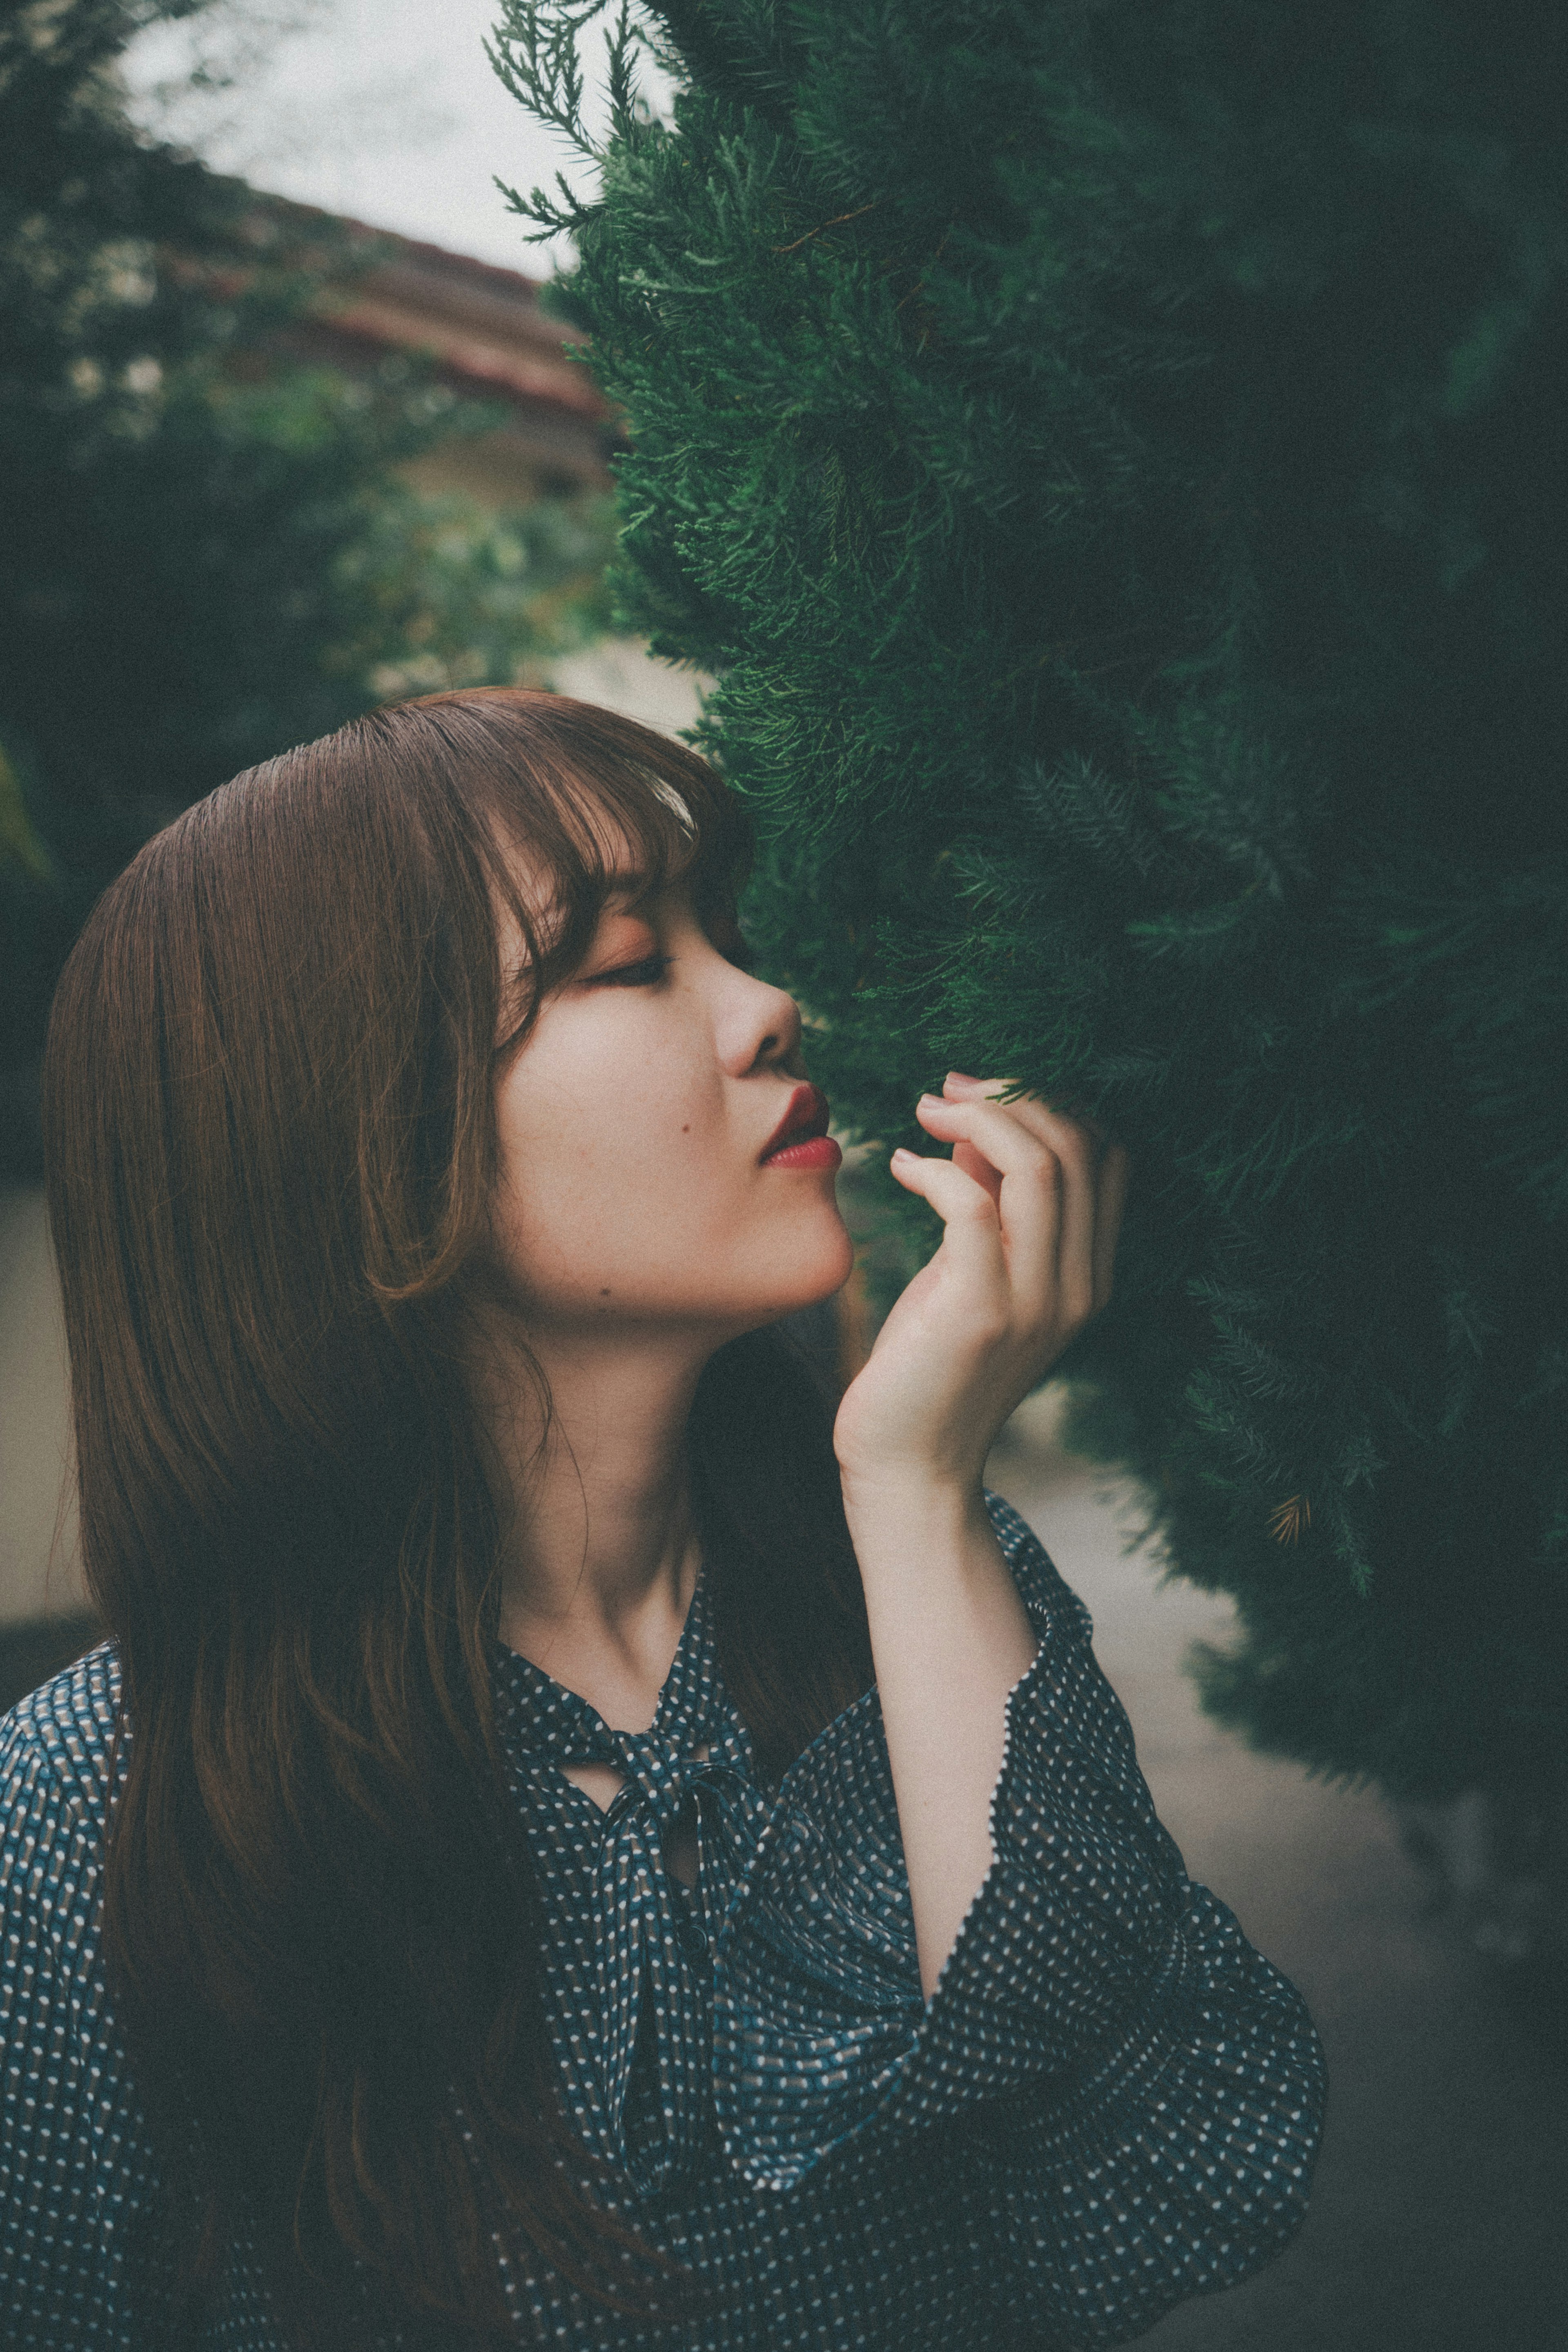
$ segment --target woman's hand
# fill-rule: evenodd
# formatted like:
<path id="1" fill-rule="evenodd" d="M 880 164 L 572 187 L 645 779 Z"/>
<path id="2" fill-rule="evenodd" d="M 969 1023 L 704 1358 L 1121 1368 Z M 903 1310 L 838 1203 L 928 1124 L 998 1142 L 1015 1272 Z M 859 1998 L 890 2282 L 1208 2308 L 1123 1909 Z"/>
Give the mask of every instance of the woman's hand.
<path id="1" fill-rule="evenodd" d="M 1028 1098 L 1003 1107 L 993 1099 L 1009 1082 L 976 1080 L 956 1073 L 946 1078 L 943 1097 L 922 1097 L 915 1115 L 935 1139 L 953 1143 L 951 1161 L 895 1151 L 892 1173 L 936 1209 L 946 1228 L 938 1251 L 902 1293 L 880 1331 L 870 1358 L 841 1402 L 833 1437 L 847 1495 L 911 1488 L 977 1496 L 987 1455 L 1008 1416 L 1111 1296 L 1113 1265 L 1130 1172 L 1129 1155 L 1121 1144 L 1105 1145 L 1099 1130 Z"/>

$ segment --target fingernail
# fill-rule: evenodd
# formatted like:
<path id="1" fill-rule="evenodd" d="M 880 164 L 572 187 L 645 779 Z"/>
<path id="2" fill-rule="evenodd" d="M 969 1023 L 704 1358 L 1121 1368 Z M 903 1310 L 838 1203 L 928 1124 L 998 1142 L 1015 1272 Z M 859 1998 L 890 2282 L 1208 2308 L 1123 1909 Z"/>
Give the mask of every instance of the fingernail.
<path id="1" fill-rule="evenodd" d="M 977 1086 L 981 1082 L 967 1074 L 950 1070 L 946 1076 L 945 1084 L 969 1087 Z"/>
<path id="2" fill-rule="evenodd" d="M 929 1093 L 924 1093 L 919 1098 L 920 1106 L 931 1105 L 936 1107 L 943 1107 L 943 1098 L 939 1096 Z"/>

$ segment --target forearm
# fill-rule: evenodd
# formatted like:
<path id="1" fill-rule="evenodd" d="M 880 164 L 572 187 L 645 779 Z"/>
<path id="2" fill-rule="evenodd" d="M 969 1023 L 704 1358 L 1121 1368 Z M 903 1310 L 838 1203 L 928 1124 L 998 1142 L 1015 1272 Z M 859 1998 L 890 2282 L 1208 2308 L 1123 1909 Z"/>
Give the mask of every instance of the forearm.
<path id="1" fill-rule="evenodd" d="M 845 1509 L 862 1578 L 878 1689 L 911 1894 L 923 1990 L 929 2000 L 968 1907 L 993 1862 L 988 1810 L 1002 1762 L 1007 1697 L 1035 1658 L 1039 1643 L 978 1491 L 855 1488 L 845 1479 Z"/>

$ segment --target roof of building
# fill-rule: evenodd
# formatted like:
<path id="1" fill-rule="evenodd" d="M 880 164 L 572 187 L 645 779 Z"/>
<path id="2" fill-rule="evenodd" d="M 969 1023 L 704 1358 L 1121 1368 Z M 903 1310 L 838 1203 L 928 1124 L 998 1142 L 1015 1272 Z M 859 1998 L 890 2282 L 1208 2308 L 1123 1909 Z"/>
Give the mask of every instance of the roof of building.
<path id="1" fill-rule="evenodd" d="M 382 350 L 425 352 L 435 359 L 449 380 L 481 395 L 502 396 L 523 405 L 546 407 L 598 422 L 615 414 L 578 356 L 588 339 L 581 331 L 540 306 L 540 282 L 523 274 L 352 220 L 336 219 L 335 226 L 358 246 L 372 240 L 387 254 L 341 288 L 331 288 L 317 301 L 316 317 L 334 333 Z"/>

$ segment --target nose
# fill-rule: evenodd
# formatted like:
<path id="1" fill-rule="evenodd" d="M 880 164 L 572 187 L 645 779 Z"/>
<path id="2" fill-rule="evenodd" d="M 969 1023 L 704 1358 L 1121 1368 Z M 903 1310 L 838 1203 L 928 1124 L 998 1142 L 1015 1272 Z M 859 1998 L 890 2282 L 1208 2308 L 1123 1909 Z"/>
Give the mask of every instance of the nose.
<path id="1" fill-rule="evenodd" d="M 784 990 L 732 968 L 736 989 L 733 1013 L 726 1024 L 729 1049 L 724 1057 L 739 1075 L 758 1067 L 778 1066 L 788 1072 L 800 1059 L 803 1023 L 798 1003 Z"/>

